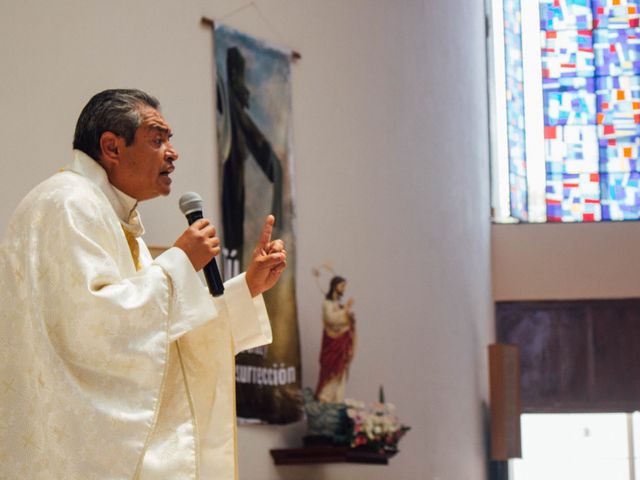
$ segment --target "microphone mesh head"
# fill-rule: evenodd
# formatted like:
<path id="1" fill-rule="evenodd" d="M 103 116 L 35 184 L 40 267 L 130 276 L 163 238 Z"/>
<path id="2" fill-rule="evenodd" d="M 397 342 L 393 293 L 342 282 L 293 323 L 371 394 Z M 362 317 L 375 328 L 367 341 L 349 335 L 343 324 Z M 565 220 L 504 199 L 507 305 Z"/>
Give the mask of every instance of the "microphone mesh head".
<path id="1" fill-rule="evenodd" d="M 198 193 L 192 192 L 186 192 L 180 197 L 179 202 L 179 207 L 183 214 L 187 215 L 195 211 L 202 211 L 203 207 L 203 201 L 201 197 Z"/>

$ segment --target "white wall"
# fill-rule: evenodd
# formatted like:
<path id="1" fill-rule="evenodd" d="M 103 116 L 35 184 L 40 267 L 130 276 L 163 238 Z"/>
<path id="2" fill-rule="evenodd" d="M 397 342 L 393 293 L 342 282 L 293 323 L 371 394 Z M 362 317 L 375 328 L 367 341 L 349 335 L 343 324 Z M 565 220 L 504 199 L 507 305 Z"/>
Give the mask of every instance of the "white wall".
<path id="1" fill-rule="evenodd" d="M 401 443 L 402 452 L 387 467 L 356 465 L 274 467 L 267 449 L 298 446 L 305 425 L 240 428 L 240 471 L 242 480 L 285 479 L 342 479 L 365 475 L 369 478 L 474 480 L 486 477 L 482 403 L 486 395 L 485 345 L 492 339 L 485 62 L 482 2 L 410 0 L 261 0 L 250 2 L 203 0 L 110 0 L 69 0 L 64 2 L 0 0 L 0 106 L 0 133 L 5 183 L 0 204 L 0 229 L 21 197 L 35 184 L 67 161 L 75 119 L 88 97 L 103 88 L 135 86 L 160 97 L 165 115 L 175 130 L 175 144 L 182 154 L 174 178 L 174 195 L 142 206 L 149 244 L 169 245 L 185 225 L 176 205 L 179 194 L 187 190 L 201 191 L 213 212 L 215 193 L 211 41 L 210 32 L 199 24 L 201 15 L 221 19 L 243 31 L 299 50 L 303 57 L 293 68 L 294 139 L 298 221 L 298 292 L 305 385 L 315 385 L 320 337 L 320 295 L 309 271 L 328 259 L 349 281 L 349 294 L 355 296 L 359 341 L 348 389 L 349 397 L 374 401 L 380 383 L 404 420 L 414 428 Z"/>
<path id="2" fill-rule="evenodd" d="M 496 301 L 521 300 L 554 300 L 627 298 L 640 296 L 640 249 L 637 242 L 640 237 L 640 222 L 593 224 L 561 224 L 493 225 L 491 230 L 492 242 L 493 286 L 494 297 Z"/>

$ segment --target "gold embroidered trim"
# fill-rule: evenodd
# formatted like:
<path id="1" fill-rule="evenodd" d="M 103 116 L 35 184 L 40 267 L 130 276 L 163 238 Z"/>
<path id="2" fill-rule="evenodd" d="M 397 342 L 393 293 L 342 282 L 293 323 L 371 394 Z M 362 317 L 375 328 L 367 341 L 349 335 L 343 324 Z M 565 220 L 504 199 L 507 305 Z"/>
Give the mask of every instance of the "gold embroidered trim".
<path id="1" fill-rule="evenodd" d="M 122 226 L 123 231 L 129 247 L 132 257 L 132 258 L 136 271 L 139 271 L 142 267 L 140 260 L 140 250 L 138 242 L 136 237 Z"/>

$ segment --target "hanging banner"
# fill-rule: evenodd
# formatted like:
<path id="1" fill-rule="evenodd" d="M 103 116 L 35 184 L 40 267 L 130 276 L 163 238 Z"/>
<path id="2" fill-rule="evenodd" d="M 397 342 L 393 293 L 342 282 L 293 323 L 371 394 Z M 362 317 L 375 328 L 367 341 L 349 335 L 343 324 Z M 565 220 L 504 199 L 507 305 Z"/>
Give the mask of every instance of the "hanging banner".
<path id="1" fill-rule="evenodd" d="M 292 189 L 293 162 L 291 144 L 291 86 L 290 77 L 291 55 L 228 27 L 217 25 L 214 31 L 214 49 L 216 64 L 216 98 L 218 153 L 222 216 L 223 266 L 225 278 L 231 278 L 246 269 L 267 215 L 272 212 L 276 219 L 273 238 L 282 238 L 286 244 L 288 265 L 277 285 L 264 295 L 273 331 L 273 344 L 238 354 L 236 358 L 237 413 L 240 421 L 281 424 L 300 420 L 302 415 L 300 347 L 297 320 L 294 274 L 296 254 L 293 224 L 294 212 Z"/>

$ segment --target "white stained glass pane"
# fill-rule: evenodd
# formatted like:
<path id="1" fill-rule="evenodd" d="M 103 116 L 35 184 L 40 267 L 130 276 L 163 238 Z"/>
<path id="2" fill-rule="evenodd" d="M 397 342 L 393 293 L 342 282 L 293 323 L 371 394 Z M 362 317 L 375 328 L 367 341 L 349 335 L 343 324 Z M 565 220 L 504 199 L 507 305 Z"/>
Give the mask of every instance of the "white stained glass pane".
<path id="1" fill-rule="evenodd" d="M 508 145 L 506 123 L 506 90 L 504 56 L 504 29 L 499 27 L 503 24 L 503 5 L 502 0 L 490 0 L 488 3 L 493 25 L 491 29 L 493 34 L 488 46 L 488 52 L 493 69 L 489 71 L 492 88 L 490 90 L 491 128 L 492 132 L 491 139 L 492 164 L 491 175 L 492 205 L 494 212 L 493 220 L 499 223 L 510 223 L 510 194 Z"/>
<path id="2" fill-rule="evenodd" d="M 543 101 L 541 72 L 542 68 L 541 58 L 539 2 L 523 1 L 521 3 L 523 23 L 522 28 L 523 69 L 524 77 L 525 127 L 528 197 L 529 222 L 543 222 L 547 221 L 546 214 L 545 192 L 546 184 Z"/>
<path id="3" fill-rule="evenodd" d="M 523 458 L 513 461 L 514 480 L 568 480 L 572 479 L 587 480 L 629 480 L 628 439 L 626 414 L 608 414 L 530 414 L 522 416 L 522 438 Z"/>

